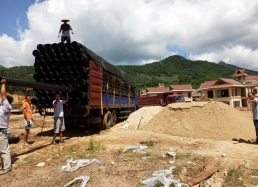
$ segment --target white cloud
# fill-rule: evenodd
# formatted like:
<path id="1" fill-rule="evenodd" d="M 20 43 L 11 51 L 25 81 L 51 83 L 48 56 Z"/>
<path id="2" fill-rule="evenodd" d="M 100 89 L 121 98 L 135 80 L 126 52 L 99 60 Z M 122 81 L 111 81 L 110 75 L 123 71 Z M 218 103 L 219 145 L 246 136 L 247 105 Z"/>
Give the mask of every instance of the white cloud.
<path id="1" fill-rule="evenodd" d="M 247 48 L 244 46 L 233 46 L 235 47 L 228 48 L 224 48 L 224 49 L 220 51 L 204 53 L 199 55 L 196 55 L 190 54 L 189 58 L 193 60 L 206 60 L 208 61 L 217 63 L 221 61 L 231 64 L 233 64 L 240 67 L 252 70 L 258 71 L 257 60 L 258 54 L 258 50 L 251 50 L 251 48 Z"/>
<path id="2" fill-rule="evenodd" d="M 258 56 L 257 49 L 257 45 L 258 39 L 256 35 L 258 31 L 258 25 L 256 19 L 258 15 L 258 2 L 255 0 L 236 0 L 232 1 L 216 0 L 127 0 L 120 1 L 114 0 L 75 0 L 62 0 L 50 0 L 41 2 L 37 0 L 34 5 L 30 6 L 27 13 L 29 26 L 27 30 L 23 30 L 18 23 L 17 27 L 18 41 L 6 35 L 0 35 L 0 42 L 8 42 L 8 47 L 0 46 L 0 61 L 2 65 L 7 67 L 21 65 L 33 65 L 35 59 L 31 54 L 39 43 L 56 43 L 61 40 L 57 36 L 62 18 L 69 18 L 74 31 L 72 39 L 80 42 L 93 51 L 114 64 L 137 64 L 148 63 L 152 61 L 157 61 L 177 52 L 177 48 L 173 51 L 168 51 L 166 46 L 180 46 L 180 48 L 190 54 L 189 58 L 194 59 L 206 60 L 215 62 L 224 61 L 243 67 L 253 69 L 258 69 L 258 63 L 255 63 Z"/>

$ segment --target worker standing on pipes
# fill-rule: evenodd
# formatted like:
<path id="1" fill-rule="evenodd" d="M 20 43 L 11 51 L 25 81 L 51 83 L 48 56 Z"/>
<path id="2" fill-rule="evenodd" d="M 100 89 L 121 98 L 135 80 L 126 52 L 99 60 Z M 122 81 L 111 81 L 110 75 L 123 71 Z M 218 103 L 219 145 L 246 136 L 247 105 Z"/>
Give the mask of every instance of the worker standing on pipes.
<path id="1" fill-rule="evenodd" d="M 63 23 L 60 28 L 58 35 L 59 38 L 61 31 L 62 33 L 61 37 L 61 41 L 63 44 L 66 40 L 67 43 L 69 43 L 71 42 L 70 35 L 70 29 L 73 35 L 73 31 L 72 27 L 67 23 L 71 20 L 65 18 L 61 20 L 62 23 L 63 21 Z"/>

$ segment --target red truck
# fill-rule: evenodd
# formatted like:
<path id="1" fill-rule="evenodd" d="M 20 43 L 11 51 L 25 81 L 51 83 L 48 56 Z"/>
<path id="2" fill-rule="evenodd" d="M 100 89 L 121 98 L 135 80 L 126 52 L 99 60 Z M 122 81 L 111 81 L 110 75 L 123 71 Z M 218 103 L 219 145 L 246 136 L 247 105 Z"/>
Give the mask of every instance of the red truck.
<path id="1" fill-rule="evenodd" d="M 149 106 L 165 106 L 172 103 L 176 103 L 185 102 L 185 99 L 183 95 L 179 94 L 175 94 L 171 95 L 167 94 L 159 94 L 156 96 L 147 96 L 149 95 L 144 96 L 140 96 L 138 99 L 138 106 L 139 108 Z"/>

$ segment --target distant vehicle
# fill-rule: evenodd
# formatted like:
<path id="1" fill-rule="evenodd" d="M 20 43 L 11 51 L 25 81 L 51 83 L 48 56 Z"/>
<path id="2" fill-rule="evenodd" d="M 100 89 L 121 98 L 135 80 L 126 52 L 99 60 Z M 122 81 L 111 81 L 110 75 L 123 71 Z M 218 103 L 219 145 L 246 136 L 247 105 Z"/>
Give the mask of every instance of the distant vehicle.
<path id="1" fill-rule="evenodd" d="M 17 101 L 13 101 L 12 105 L 12 109 L 11 112 L 14 113 L 21 114 L 23 112 L 23 108 L 22 104 L 26 101 L 25 96 L 21 97 L 18 97 L 18 100 Z M 27 88 L 26 90 L 26 94 L 24 95 L 28 95 L 32 97 L 30 98 L 35 98 L 36 96 L 36 94 L 34 90 L 32 89 L 34 88 Z M 34 114 L 37 110 L 37 107 L 36 106 L 32 104 L 31 107 L 32 107 L 32 111 Z"/>
<path id="2" fill-rule="evenodd" d="M 176 103 L 185 102 L 185 99 L 183 95 L 179 94 L 167 95 L 169 94 L 159 94 L 156 96 L 140 96 L 138 100 L 138 104 L 139 108 L 147 106 L 165 106 L 172 103 Z"/>

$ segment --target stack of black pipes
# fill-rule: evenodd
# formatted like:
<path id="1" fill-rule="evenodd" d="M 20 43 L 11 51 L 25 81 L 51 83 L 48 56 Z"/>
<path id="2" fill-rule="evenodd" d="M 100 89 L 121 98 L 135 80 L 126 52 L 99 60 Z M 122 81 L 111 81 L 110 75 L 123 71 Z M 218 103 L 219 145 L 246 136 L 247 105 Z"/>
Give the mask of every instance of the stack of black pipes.
<path id="1" fill-rule="evenodd" d="M 70 100 L 67 104 L 71 106 L 76 105 L 87 105 L 88 98 L 87 97 L 88 85 L 89 77 L 88 79 L 89 63 L 89 56 L 85 47 L 81 44 L 76 42 L 69 43 L 71 44 L 66 43 L 42 44 L 37 45 L 37 49 L 32 52 L 35 57 L 35 61 L 34 65 L 35 73 L 33 77 L 36 82 L 46 83 L 61 86 L 72 87 L 76 87 L 79 89 L 76 91 L 71 91 L 69 95 Z M 45 107 L 53 107 L 52 103 L 55 98 L 55 96 L 58 91 L 48 90 L 42 90 L 34 89 L 36 93 L 36 99 L 32 100 L 34 104 L 41 105 Z M 65 99 L 66 95 L 66 91 L 62 91 L 62 99 Z"/>

